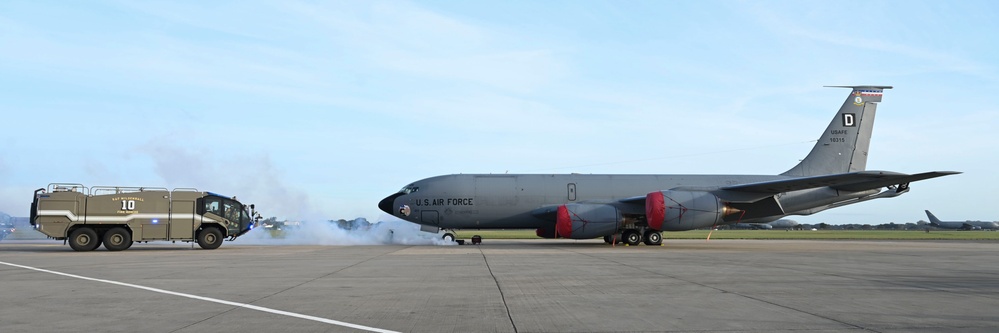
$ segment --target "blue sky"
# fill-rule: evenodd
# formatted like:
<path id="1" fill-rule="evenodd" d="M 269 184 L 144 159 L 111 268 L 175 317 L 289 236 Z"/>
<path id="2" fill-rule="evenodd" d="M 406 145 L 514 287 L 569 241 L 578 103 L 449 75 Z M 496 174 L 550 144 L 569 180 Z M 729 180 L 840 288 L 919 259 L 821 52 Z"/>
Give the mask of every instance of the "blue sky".
<path id="1" fill-rule="evenodd" d="M 945 219 L 999 219 L 992 206 L 999 180 L 993 171 L 998 162 L 992 133 L 999 124 L 999 5 L 989 1 L 686 1 L 508 1 L 486 2 L 444 1 L 162 1 L 4 1 L 0 9 L 0 211 L 26 216 L 31 192 L 51 182 L 196 188 L 235 195 L 245 202 L 256 202 L 266 215 L 292 219 L 363 217 L 379 221 L 378 200 L 417 179 L 448 173 L 702 173 L 777 174 L 791 167 L 810 149 L 848 93 L 822 85 L 893 85 L 879 108 L 868 168 L 909 173 L 953 169 L 965 174 L 914 183 L 911 192 L 895 199 L 878 200 L 793 219 L 806 223 L 902 223 L 925 219 L 924 208 Z"/>

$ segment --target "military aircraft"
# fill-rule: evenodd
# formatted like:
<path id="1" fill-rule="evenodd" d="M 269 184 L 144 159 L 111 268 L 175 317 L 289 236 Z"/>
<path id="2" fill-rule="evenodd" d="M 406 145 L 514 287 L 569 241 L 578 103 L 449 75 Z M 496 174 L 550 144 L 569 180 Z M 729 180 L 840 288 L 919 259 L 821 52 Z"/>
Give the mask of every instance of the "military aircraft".
<path id="1" fill-rule="evenodd" d="M 779 219 L 779 220 L 767 223 L 769 225 L 773 228 L 780 229 L 791 229 L 799 227 L 799 222 L 789 219 Z"/>
<path id="2" fill-rule="evenodd" d="M 730 225 L 730 228 L 737 229 L 743 229 L 764 230 L 770 230 L 774 227 L 766 223 L 736 223 Z"/>
<path id="3" fill-rule="evenodd" d="M 781 219 L 772 222 L 762 223 L 736 223 L 731 225 L 732 228 L 736 228 L 760 230 L 781 229 L 792 229 L 798 227 L 799 223 L 796 221 L 788 219 Z"/>
<path id="4" fill-rule="evenodd" d="M 382 211 L 405 220 L 423 225 L 423 229 L 432 232 L 444 229 L 535 229 L 538 236 L 548 238 L 588 239 L 602 237 L 608 242 L 620 240 L 629 245 L 658 245 L 662 243 L 662 231 L 680 231 L 739 223 L 763 223 L 777 220 L 788 215 L 810 215 L 824 210 L 881 198 L 891 198 L 909 191 L 910 182 L 960 173 L 949 171 L 939 171 L 914 174 L 865 170 L 876 108 L 888 86 L 835 86 L 852 89 L 850 94 L 807 156 L 792 168 L 778 175 L 639 175 L 617 174 L 455 174 L 432 177 L 416 181 L 380 201 L 378 205 Z M 442 237 L 453 240 L 453 233 L 447 233 Z"/>
<path id="5" fill-rule="evenodd" d="M 984 229 L 991 230 L 995 230 L 999 229 L 999 223 L 990 221 L 942 221 L 940 220 L 928 210 L 924 210 L 929 220 L 930 225 L 934 227 L 945 229 L 981 230 Z"/>

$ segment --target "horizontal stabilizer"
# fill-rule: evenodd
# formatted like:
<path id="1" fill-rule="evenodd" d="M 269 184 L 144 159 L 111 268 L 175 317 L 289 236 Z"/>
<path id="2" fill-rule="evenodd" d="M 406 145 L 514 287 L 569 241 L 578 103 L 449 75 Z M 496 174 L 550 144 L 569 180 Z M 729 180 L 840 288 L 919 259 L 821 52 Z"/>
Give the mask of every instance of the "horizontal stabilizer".
<path id="1" fill-rule="evenodd" d="M 906 183 L 910 182 L 959 173 L 950 171 L 930 172 L 913 175 L 884 171 L 861 171 L 849 173 L 808 177 L 771 181 L 722 187 L 721 190 L 763 193 L 778 193 L 823 187 L 830 187 L 838 190 L 851 191 L 859 191 Z"/>

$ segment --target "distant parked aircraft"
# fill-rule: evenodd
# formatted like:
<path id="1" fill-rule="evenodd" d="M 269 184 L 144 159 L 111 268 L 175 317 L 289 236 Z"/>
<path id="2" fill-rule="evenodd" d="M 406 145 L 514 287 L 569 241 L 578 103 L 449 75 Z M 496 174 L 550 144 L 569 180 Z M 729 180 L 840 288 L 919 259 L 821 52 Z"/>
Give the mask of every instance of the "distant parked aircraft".
<path id="1" fill-rule="evenodd" d="M 984 229 L 991 230 L 995 230 L 999 229 L 999 223 L 991 221 L 942 221 L 940 220 L 928 210 L 925 210 L 931 226 L 944 229 L 980 230 Z"/>
<path id="2" fill-rule="evenodd" d="M 772 226 L 766 223 L 737 223 L 730 225 L 730 228 L 735 229 L 743 229 L 764 230 L 769 230 L 774 228 Z"/>
<path id="3" fill-rule="evenodd" d="M 799 223 L 793 220 L 787 219 L 781 219 L 776 221 L 765 223 L 738 223 L 731 225 L 732 228 L 755 229 L 765 230 L 776 229 L 792 229 L 798 227 Z"/>

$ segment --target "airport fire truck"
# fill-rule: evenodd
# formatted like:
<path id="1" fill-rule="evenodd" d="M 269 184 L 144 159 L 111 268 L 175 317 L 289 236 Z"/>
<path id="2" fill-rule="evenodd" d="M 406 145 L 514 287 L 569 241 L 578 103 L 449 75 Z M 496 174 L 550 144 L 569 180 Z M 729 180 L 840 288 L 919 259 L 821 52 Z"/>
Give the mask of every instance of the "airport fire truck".
<path id="1" fill-rule="evenodd" d="M 35 191 L 30 214 L 30 223 L 35 229 L 51 238 L 67 241 L 72 249 L 78 251 L 91 251 L 103 244 L 108 251 L 119 251 L 127 249 L 135 242 L 144 242 L 160 240 L 190 242 L 195 240 L 202 249 L 217 249 L 225 238 L 233 240 L 251 230 L 260 216 L 253 205 L 246 206 L 232 197 L 185 188 L 170 191 L 164 188 L 104 186 L 87 187 L 80 184 L 54 183 Z"/>

